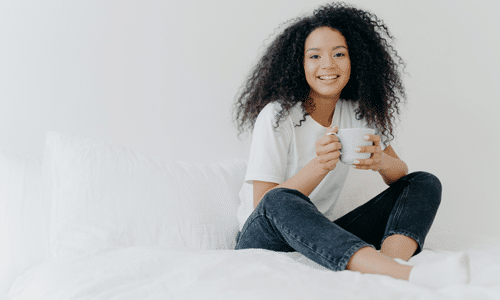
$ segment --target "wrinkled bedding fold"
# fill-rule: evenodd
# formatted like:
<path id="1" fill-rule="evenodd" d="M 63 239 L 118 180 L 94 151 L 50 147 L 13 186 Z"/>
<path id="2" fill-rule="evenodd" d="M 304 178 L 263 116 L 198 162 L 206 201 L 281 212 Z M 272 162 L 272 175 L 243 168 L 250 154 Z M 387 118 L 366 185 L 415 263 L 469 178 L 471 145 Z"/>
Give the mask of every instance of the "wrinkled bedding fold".
<path id="1" fill-rule="evenodd" d="M 278 253 L 260 249 L 236 250 L 175 251 L 157 247 L 133 247 L 105 251 L 83 258 L 55 262 L 49 261 L 38 265 L 17 279 L 9 294 L 12 300 L 31 299 L 187 299 L 427 299 L 498 299 L 500 295 L 500 243 L 492 243 L 466 252 L 470 255 L 472 281 L 469 285 L 449 287 L 438 291 L 432 291 L 412 285 L 407 282 L 380 275 L 362 274 L 350 271 L 334 272 L 324 268 L 297 253 Z M 436 251 L 425 249 L 422 253 L 412 258 L 410 263 L 419 264 L 442 258 L 453 253 L 449 251 Z"/>

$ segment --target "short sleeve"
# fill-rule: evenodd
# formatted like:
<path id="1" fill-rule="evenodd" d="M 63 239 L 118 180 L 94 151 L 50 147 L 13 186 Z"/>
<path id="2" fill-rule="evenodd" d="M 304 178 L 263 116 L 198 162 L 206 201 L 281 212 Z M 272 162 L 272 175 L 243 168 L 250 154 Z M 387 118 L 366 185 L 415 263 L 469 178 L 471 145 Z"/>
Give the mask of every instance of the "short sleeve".
<path id="1" fill-rule="evenodd" d="M 274 103 L 270 103 L 259 113 L 254 126 L 247 171 L 245 178 L 246 182 L 251 183 L 255 180 L 277 183 L 281 183 L 285 180 L 287 168 L 288 155 L 291 138 L 292 123 L 288 117 L 280 122 L 276 128 L 277 113 L 279 112 L 279 104 Z"/>

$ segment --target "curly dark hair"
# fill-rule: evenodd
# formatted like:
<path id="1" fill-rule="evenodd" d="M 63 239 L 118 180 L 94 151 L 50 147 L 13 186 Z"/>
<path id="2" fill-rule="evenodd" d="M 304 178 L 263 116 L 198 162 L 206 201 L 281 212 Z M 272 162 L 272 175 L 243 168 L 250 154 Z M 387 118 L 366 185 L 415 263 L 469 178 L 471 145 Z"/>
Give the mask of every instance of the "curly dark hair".
<path id="1" fill-rule="evenodd" d="M 278 101 L 283 109 L 277 116 L 276 127 L 294 105 L 300 102 L 304 113 L 303 120 L 307 114 L 304 104 L 308 99 L 310 88 L 306 80 L 304 69 L 304 49 L 306 39 L 312 31 L 320 27 L 329 27 L 340 32 L 346 40 L 351 62 L 351 77 L 341 93 L 340 98 L 350 101 L 358 101 L 358 108 L 355 115 L 357 119 L 365 118 L 369 125 L 375 125 L 383 135 L 388 138 L 387 142 L 394 139 L 393 126 L 396 117 L 400 112 L 399 105 L 406 97 L 398 66 L 407 66 L 389 42 L 393 38 L 385 24 L 373 14 L 342 3 L 333 3 L 322 6 L 315 10 L 312 15 L 291 20 L 284 24 L 291 24 L 272 41 L 240 90 L 234 109 L 235 113 L 234 119 L 238 126 L 239 135 L 247 129 L 253 129 L 258 114 L 269 102 Z"/>

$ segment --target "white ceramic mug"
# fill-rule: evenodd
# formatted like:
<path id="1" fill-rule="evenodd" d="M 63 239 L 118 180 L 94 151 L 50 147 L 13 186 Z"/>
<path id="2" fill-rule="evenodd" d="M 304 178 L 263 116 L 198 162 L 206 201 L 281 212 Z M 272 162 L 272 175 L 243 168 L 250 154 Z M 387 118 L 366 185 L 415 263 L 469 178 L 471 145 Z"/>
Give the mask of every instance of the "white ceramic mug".
<path id="1" fill-rule="evenodd" d="M 340 157 L 340 161 L 345 164 L 352 165 L 354 160 L 361 159 L 369 159 L 372 153 L 361 153 L 355 152 L 355 149 L 361 146 L 372 146 L 374 142 L 365 140 L 364 137 L 369 134 L 374 135 L 376 130 L 368 128 L 345 128 L 343 129 L 339 129 L 336 135 L 337 135 L 343 147 L 340 150 L 341 155 Z"/>

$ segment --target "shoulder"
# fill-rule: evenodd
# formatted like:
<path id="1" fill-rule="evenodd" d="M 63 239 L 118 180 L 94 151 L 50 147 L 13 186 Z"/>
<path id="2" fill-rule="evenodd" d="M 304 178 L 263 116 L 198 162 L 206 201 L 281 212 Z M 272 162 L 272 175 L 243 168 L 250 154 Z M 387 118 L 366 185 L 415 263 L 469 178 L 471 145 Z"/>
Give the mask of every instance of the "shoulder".
<path id="1" fill-rule="evenodd" d="M 260 133 L 267 132 L 267 134 L 278 135 L 284 134 L 284 136 L 290 136 L 293 130 L 293 123 L 292 118 L 294 107 L 289 112 L 283 111 L 281 104 L 275 101 L 270 103 L 269 103 L 262 109 L 257 118 L 253 129 L 254 135 Z"/>
<path id="2" fill-rule="evenodd" d="M 259 117 L 271 118 L 275 118 L 279 113 L 282 109 L 282 108 L 281 104 L 275 101 L 268 103 L 261 111 L 259 114 Z"/>
<path id="3" fill-rule="evenodd" d="M 275 124 L 278 119 L 278 116 L 281 109 L 279 104 L 274 102 L 271 102 L 266 105 L 260 112 L 257 117 L 254 127 L 254 131 L 267 127 L 269 127 L 273 124 Z"/>
<path id="4" fill-rule="evenodd" d="M 257 118 L 257 122 L 263 123 L 267 123 L 272 122 L 274 125 L 279 119 L 279 126 L 288 126 L 294 124 L 296 119 L 300 120 L 303 115 L 300 103 L 299 103 L 294 106 L 288 111 L 284 111 L 282 106 L 278 101 L 274 101 L 269 103 L 262 109 Z"/>

